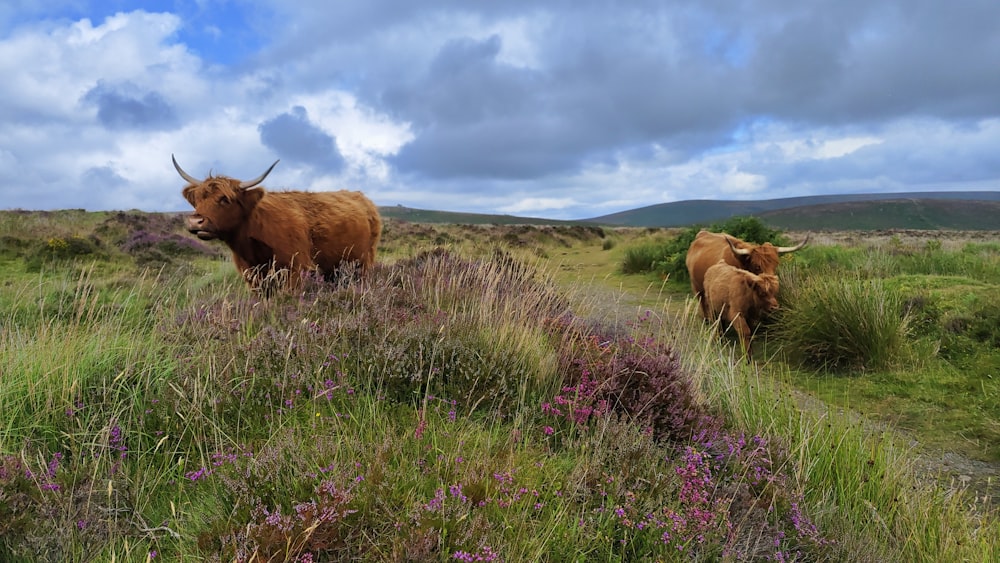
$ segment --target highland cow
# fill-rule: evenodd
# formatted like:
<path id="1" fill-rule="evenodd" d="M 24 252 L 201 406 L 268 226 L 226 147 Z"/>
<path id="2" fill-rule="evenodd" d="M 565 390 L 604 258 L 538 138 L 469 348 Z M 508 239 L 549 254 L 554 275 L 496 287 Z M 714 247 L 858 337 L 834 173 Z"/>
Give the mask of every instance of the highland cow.
<path id="1" fill-rule="evenodd" d="M 346 263 L 356 263 L 363 272 L 372 267 L 381 235 L 382 223 L 377 207 L 361 192 L 343 190 L 334 192 L 268 191 L 259 186 L 277 163 L 272 164 L 262 175 L 248 182 L 222 176 L 213 176 L 200 180 L 185 172 L 172 157 L 174 166 L 181 177 L 190 184 L 183 189 L 183 196 L 195 209 L 187 219 L 188 231 L 204 240 L 219 239 L 230 248 L 236 266 L 253 289 L 259 289 L 269 275 L 276 272 L 287 272 L 286 286 L 290 288 L 298 287 L 303 272 L 316 271 L 328 277 L 335 275 Z"/>

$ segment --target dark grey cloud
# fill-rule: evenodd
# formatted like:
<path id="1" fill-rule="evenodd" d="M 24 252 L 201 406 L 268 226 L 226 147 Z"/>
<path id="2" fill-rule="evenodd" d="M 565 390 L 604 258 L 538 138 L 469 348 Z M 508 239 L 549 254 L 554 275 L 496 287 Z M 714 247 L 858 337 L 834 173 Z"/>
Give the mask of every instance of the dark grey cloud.
<path id="1" fill-rule="evenodd" d="M 995 71 L 1000 60 L 1000 39 L 995 23 L 1000 17 L 1000 3 L 972 0 L 945 5 L 927 0 L 908 2 L 826 2 L 821 6 L 798 4 L 759 20 L 770 21 L 771 25 L 739 24 L 750 36 L 754 52 L 747 68 L 752 87 L 748 90 L 747 105 L 754 112 L 807 123 L 823 125 L 882 121 L 906 117 L 981 118 L 1000 114 L 1000 96 L 991 95 L 1000 87 L 1000 73 Z"/>
<path id="2" fill-rule="evenodd" d="M 298 80 L 347 84 L 365 103 L 413 126 L 414 138 L 393 161 L 402 171 L 430 178 L 520 178 L 575 172 L 588 164 L 655 144 L 692 156 L 726 143 L 740 125 L 763 117 L 813 127 L 884 123 L 906 118 L 979 119 L 1000 115 L 1000 38 L 994 22 L 1000 21 L 1000 2 L 965 0 L 945 6 L 933 0 L 822 0 L 805 4 L 791 0 L 638 2 L 579 1 L 479 3 L 443 1 L 415 4 L 399 0 L 375 0 L 364 3 L 315 3 L 307 18 L 291 15 L 301 27 L 325 30 L 326 42 L 296 26 L 296 37 L 276 37 L 273 54 L 310 59 L 310 70 L 331 69 Z M 532 64 L 519 66 L 503 59 L 510 37 L 469 35 L 468 28 L 531 20 L 529 41 L 536 52 Z"/>
<path id="3" fill-rule="evenodd" d="M 85 186 L 87 190 L 92 190 L 96 193 L 100 193 L 103 190 L 124 186 L 128 184 L 128 181 L 120 175 L 110 166 L 100 166 L 96 167 L 92 167 L 84 171 L 81 177 L 81 183 Z"/>
<path id="4" fill-rule="evenodd" d="M 545 68 L 518 67 L 497 59 L 504 41 L 496 35 L 480 41 L 464 38 L 446 43 L 427 66 L 425 74 L 409 82 L 390 85 L 378 101 L 381 109 L 415 126 L 416 137 L 394 160 L 401 170 L 434 177 L 467 176 L 472 177 L 519 178 L 577 171 L 587 162 L 650 143 L 668 140 L 700 147 L 725 135 L 725 128 L 736 120 L 731 88 L 724 88 L 719 77 L 690 62 L 675 63 L 658 52 L 641 52 L 636 41 L 614 42 L 602 49 L 583 45 L 570 54 L 550 57 Z M 627 35 L 627 25 L 620 34 Z"/>
<path id="5" fill-rule="evenodd" d="M 167 130 L 179 127 L 179 121 L 174 109 L 160 93 L 153 91 L 141 91 L 136 85 L 129 83 L 114 86 L 101 81 L 83 96 L 82 101 L 87 104 L 96 104 L 98 121 L 109 130 Z"/>
<path id="6" fill-rule="evenodd" d="M 294 106 L 291 111 L 277 116 L 259 125 L 258 129 L 262 143 L 273 150 L 283 159 L 308 165 L 324 172 L 336 173 L 343 169 L 345 161 L 337 146 L 335 137 L 328 134 L 310 121 L 306 109 L 300 106 Z"/>

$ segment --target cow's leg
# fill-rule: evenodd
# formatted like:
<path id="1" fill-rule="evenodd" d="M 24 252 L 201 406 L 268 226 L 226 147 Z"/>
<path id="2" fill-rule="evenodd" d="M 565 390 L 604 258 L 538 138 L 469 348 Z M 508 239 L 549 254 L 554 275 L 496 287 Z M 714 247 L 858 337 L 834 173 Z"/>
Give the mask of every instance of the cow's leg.
<path id="1" fill-rule="evenodd" d="M 748 363 L 752 363 L 751 350 L 750 346 L 751 342 L 751 331 L 745 319 L 745 315 L 738 314 L 736 318 L 733 320 L 732 325 L 737 332 L 740 343 L 745 353 L 745 356 Z"/>

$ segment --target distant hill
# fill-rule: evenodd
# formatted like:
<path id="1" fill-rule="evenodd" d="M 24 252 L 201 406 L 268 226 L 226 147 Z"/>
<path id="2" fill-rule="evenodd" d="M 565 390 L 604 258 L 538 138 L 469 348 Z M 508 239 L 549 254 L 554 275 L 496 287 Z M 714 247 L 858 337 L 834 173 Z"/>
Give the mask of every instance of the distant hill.
<path id="1" fill-rule="evenodd" d="M 417 223 L 492 225 L 578 225 L 597 224 L 584 220 L 559 220 L 539 218 L 521 217 L 509 215 L 498 215 L 452 212 L 417 209 L 400 206 L 384 206 L 378 208 L 382 217 Z"/>
<path id="2" fill-rule="evenodd" d="M 815 196 L 749 201 L 692 200 L 660 204 L 593 218 L 585 221 L 607 225 L 646 227 L 675 227 L 718 222 L 734 216 L 757 216 L 782 228 L 801 228 L 788 226 L 798 221 L 800 215 L 808 228 L 820 228 L 813 221 L 821 219 L 832 229 L 916 228 L 969 230 L 1000 229 L 1000 218 L 997 214 L 997 205 L 1000 201 L 1000 191 L 971 191 L 966 192 L 922 192 L 887 194 L 855 194 Z M 903 202 L 890 206 L 894 213 L 879 212 L 876 204 L 887 201 Z M 838 208 L 837 204 L 858 204 L 852 207 Z M 871 221 L 861 221 L 862 216 L 871 216 Z M 847 226 L 852 223 L 869 225 L 853 227 Z M 848 214 L 842 219 L 838 218 L 840 211 Z"/>
<path id="3" fill-rule="evenodd" d="M 762 213 L 758 217 L 767 224 L 787 230 L 870 230 L 894 228 L 929 230 L 1000 230 L 1000 201 L 913 199 L 893 199 L 877 201 L 836 203 L 805 206 Z"/>
<path id="4" fill-rule="evenodd" d="M 583 220 L 561 220 L 526 217 L 427 210 L 396 206 L 379 207 L 384 218 L 418 223 L 494 225 L 595 225 L 641 227 L 681 227 L 719 222 L 734 216 L 756 216 L 775 227 L 790 230 L 820 229 L 841 230 L 907 229 L 954 230 L 1000 230 L 1000 192 L 981 191 L 977 192 L 923 192 L 892 194 L 865 194 L 831 195 L 748 201 L 693 200 L 660 204 Z"/>

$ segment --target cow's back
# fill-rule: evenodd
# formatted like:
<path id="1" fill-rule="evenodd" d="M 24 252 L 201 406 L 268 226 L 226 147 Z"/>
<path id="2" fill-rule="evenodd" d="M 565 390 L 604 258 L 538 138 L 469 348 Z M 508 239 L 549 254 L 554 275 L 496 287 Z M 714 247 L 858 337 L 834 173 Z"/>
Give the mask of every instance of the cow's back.
<path id="1" fill-rule="evenodd" d="M 329 192 L 303 192 L 299 191 L 269 192 L 266 197 L 270 213 L 280 216 L 273 220 L 283 221 L 287 220 L 289 228 L 306 229 L 310 241 L 312 258 L 320 269 L 327 272 L 333 272 L 343 260 L 358 261 L 365 269 L 373 264 L 377 245 L 381 237 L 382 223 L 376 205 L 361 192 L 342 190 Z"/>
<path id="2" fill-rule="evenodd" d="M 691 282 L 693 292 L 700 295 L 705 289 L 705 276 L 708 270 L 721 260 L 735 267 L 739 267 L 740 263 L 736 256 L 731 251 L 725 235 L 702 230 L 697 234 L 688 251 L 686 258 L 686 264 Z"/>
<path id="3" fill-rule="evenodd" d="M 361 192 L 342 190 L 333 192 L 320 192 L 313 194 L 317 198 L 311 216 L 311 232 L 317 263 L 323 270 L 330 270 L 343 260 L 359 261 L 365 269 L 374 263 L 376 248 L 381 236 L 382 224 L 378 210 L 374 203 Z"/>
<path id="4" fill-rule="evenodd" d="M 731 305 L 743 301 L 741 293 L 746 287 L 743 281 L 743 276 L 749 273 L 720 260 L 706 270 L 704 278 L 704 296 L 708 311 L 713 317 L 719 314 L 727 304 Z"/>

